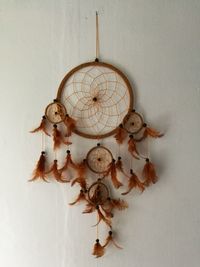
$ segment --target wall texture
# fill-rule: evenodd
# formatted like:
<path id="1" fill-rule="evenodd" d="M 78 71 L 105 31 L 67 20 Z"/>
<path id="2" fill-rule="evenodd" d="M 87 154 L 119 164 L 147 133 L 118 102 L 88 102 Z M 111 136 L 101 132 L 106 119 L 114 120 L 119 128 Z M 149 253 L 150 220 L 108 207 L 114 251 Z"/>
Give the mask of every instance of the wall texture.
<path id="1" fill-rule="evenodd" d="M 113 267 L 189 267 L 198 267 L 200 263 L 199 249 L 200 245 L 200 212 L 199 208 L 200 196 L 200 169 L 199 158 L 200 144 L 199 140 L 200 132 L 200 56 L 200 0 L 189 0 L 83 0 L 0 0 L 0 31 L 1 35 L 0 48 L 0 106 L 1 120 L 0 143 L 0 266 L 9 267 L 92 267 L 96 266 Z M 138 110 L 144 113 L 148 121 L 166 132 L 166 137 L 151 144 L 152 156 L 159 169 L 160 180 L 155 186 L 148 189 L 144 194 L 132 193 L 128 198 L 131 208 L 115 220 L 119 243 L 125 248 L 120 252 L 110 248 L 104 258 L 96 260 L 89 254 L 96 234 L 90 226 L 94 221 L 93 216 L 81 216 L 82 205 L 71 209 L 67 204 L 74 194 L 64 186 L 53 183 L 47 184 L 39 183 L 31 184 L 27 182 L 40 151 L 40 136 L 31 136 L 28 132 L 39 120 L 46 104 L 54 98 L 58 86 L 65 73 L 75 66 L 83 62 L 95 59 L 95 27 L 94 22 L 96 9 L 100 15 L 101 58 L 121 68 L 135 85 L 136 105 Z M 73 148 L 73 154 L 80 158 L 86 147 L 81 139 L 81 149 Z M 106 143 L 112 146 L 113 140 L 107 138 Z M 91 141 L 90 146 L 96 143 Z"/>

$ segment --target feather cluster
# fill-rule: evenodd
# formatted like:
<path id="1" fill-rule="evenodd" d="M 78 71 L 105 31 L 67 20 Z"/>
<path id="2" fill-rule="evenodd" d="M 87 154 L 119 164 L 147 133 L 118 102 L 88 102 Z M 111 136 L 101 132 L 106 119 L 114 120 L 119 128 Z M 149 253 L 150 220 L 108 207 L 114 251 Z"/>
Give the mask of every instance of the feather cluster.
<path id="1" fill-rule="evenodd" d="M 111 231 L 109 231 L 108 236 L 107 236 L 105 244 L 103 246 L 104 248 L 107 247 L 111 242 L 116 248 L 121 249 L 123 248 L 119 246 L 116 242 L 113 237 L 113 232 Z"/>
<path id="2" fill-rule="evenodd" d="M 117 129 L 116 133 L 114 137 L 116 140 L 118 144 L 122 144 L 125 140 L 127 136 L 128 135 L 126 130 L 124 129 L 122 124 L 121 123 Z"/>
<path id="3" fill-rule="evenodd" d="M 142 137 L 137 140 L 139 142 L 147 138 L 147 137 L 156 138 L 160 138 L 165 135 L 156 130 L 152 128 L 147 126 L 147 124 L 144 124 L 144 127 L 145 129 L 143 133 Z"/>
<path id="4" fill-rule="evenodd" d="M 127 177 L 130 177 L 125 173 L 123 165 L 121 158 L 122 157 L 118 157 L 118 160 L 117 160 L 115 165 L 117 170 L 118 170 L 122 173 Z"/>
<path id="5" fill-rule="evenodd" d="M 107 202 L 102 205 L 102 208 L 106 215 L 108 217 L 112 218 L 113 216 L 113 210 L 116 210 L 114 209 L 121 211 L 127 208 L 128 208 L 128 204 L 125 200 L 119 199 L 113 199 L 109 197 L 107 201 Z"/>
<path id="6" fill-rule="evenodd" d="M 45 133 L 45 134 L 49 136 L 51 135 L 47 132 L 46 127 L 47 129 L 47 122 L 46 124 L 47 121 L 45 116 L 43 116 L 40 124 L 38 127 L 31 131 L 29 132 L 31 133 L 35 133 L 41 131 Z"/>
<path id="7" fill-rule="evenodd" d="M 81 213 L 85 214 L 94 212 L 96 209 L 96 208 L 93 204 L 88 202 L 86 205 L 86 207 L 84 211 Z"/>
<path id="8" fill-rule="evenodd" d="M 67 114 L 65 119 L 64 122 L 64 123 L 67 127 L 67 132 L 66 136 L 68 137 L 71 136 L 73 131 L 76 127 L 76 121 Z"/>
<path id="9" fill-rule="evenodd" d="M 93 248 L 93 252 L 92 254 L 98 258 L 98 257 L 102 257 L 105 253 L 105 249 L 109 244 L 113 244 L 116 248 L 121 249 L 123 248 L 119 246 L 116 242 L 113 237 L 113 235 L 112 231 L 109 231 L 109 232 L 104 245 L 101 245 L 99 239 L 96 239 L 96 241 Z"/>
<path id="10" fill-rule="evenodd" d="M 63 178 L 61 173 L 58 169 L 58 167 L 57 160 L 55 159 L 52 165 L 48 171 L 47 170 L 46 174 L 51 174 L 51 172 L 53 176 L 58 182 L 65 183 L 70 181 L 68 180 Z"/>
<path id="11" fill-rule="evenodd" d="M 154 184 L 156 183 L 158 179 L 155 168 L 154 164 L 149 161 L 149 159 L 146 159 L 146 164 L 144 166 L 143 171 L 144 185 L 147 186 L 148 186 L 153 183 Z"/>
<path id="12" fill-rule="evenodd" d="M 64 137 L 63 137 L 61 132 L 58 129 L 56 123 L 53 128 L 53 136 L 54 148 L 53 146 L 54 150 L 55 150 L 59 148 L 60 148 L 61 144 L 69 145 L 72 143 L 64 139 Z"/>
<path id="13" fill-rule="evenodd" d="M 139 153 L 137 149 L 135 139 L 134 141 L 133 135 L 130 135 L 129 137 L 128 146 L 128 150 L 130 153 L 134 158 L 139 160 L 140 159 L 139 157 Z"/>
<path id="14" fill-rule="evenodd" d="M 42 179 L 43 181 L 47 182 L 46 178 L 45 167 L 46 159 L 44 150 L 43 152 L 42 150 L 41 155 L 39 159 L 33 172 L 33 176 L 32 177 L 29 181 L 34 181 L 38 179 Z"/>
<path id="15" fill-rule="evenodd" d="M 129 179 L 128 186 L 128 190 L 126 192 L 122 193 L 122 195 L 126 195 L 127 194 L 134 188 L 139 188 L 142 193 L 145 189 L 145 186 L 143 184 L 139 179 L 135 173 L 134 173 L 132 169 L 130 171 L 131 175 Z"/>
<path id="16" fill-rule="evenodd" d="M 165 134 L 162 134 L 156 130 L 152 128 L 146 126 L 145 128 L 144 135 L 149 136 L 153 138 L 159 138 L 163 136 Z"/>
<path id="17" fill-rule="evenodd" d="M 120 211 L 125 209 L 128 208 L 128 204 L 125 200 L 119 199 L 110 199 L 110 204 L 113 210 L 114 209 L 120 210 Z"/>
<path id="18" fill-rule="evenodd" d="M 71 169 L 77 170 L 77 165 L 73 162 L 70 151 L 71 150 L 67 150 L 67 154 L 65 162 L 62 168 L 60 169 L 61 173 L 64 171 L 68 170 L 69 167 L 73 168 Z"/>
<path id="19" fill-rule="evenodd" d="M 99 239 L 97 239 L 95 244 L 94 245 L 92 255 L 96 256 L 96 258 L 103 256 L 105 252 L 104 249 L 104 247 L 100 244 Z"/>
<path id="20" fill-rule="evenodd" d="M 115 188 L 117 189 L 123 185 L 118 179 L 117 177 L 117 173 L 116 166 L 114 158 L 110 164 L 109 163 L 108 169 L 106 173 L 106 177 L 107 176 L 110 174 L 112 182 Z"/>
<path id="21" fill-rule="evenodd" d="M 111 218 L 106 216 L 104 216 L 104 215 L 101 211 L 99 206 L 96 206 L 96 208 L 98 216 L 98 221 L 96 225 L 93 226 L 96 226 L 102 221 L 106 224 L 111 228 Z"/>
<path id="22" fill-rule="evenodd" d="M 81 186 L 81 188 L 86 190 L 87 186 L 86 179 L 85 174 L 86 176 L 87 166 L 85 158 L 81 163 L 76 165 L 76 169 L 77 171 L 78 177 L 73 180 L 71 184 L 71 186 L 72 186 L 77 183 Z"/>
<path id="23" fill-rule="evenodd" d="M 68 204 L 73 205 L 77 203 L 82 201 L 86 201 L 86 197 L 84 191 L 81 189 L 79 194 L 75 200 L 76 201 L 74 201 Z"/>

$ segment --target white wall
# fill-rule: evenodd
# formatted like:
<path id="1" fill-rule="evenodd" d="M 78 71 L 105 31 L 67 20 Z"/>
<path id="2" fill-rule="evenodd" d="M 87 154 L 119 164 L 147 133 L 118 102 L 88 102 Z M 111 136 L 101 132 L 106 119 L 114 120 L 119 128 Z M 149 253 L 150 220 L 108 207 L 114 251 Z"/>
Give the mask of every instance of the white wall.
<path id="1" fill-rule="evenodd" d="M 199 249 L 200 245 L 200 212 L 199 208 L 200 166 L 199 162 L 200 140 L 199 104 L 200 98 L 200 1 L 196 0 L 112 0 L 108 1 L 104 0 L 0 0 L 0 74 L 1 110 L 0 153 L 1 160 L 0 195 L 0 266 L 7 267 L 91 267 L 95 266 L 114 267 L 198 267 L 200 263 Z M 160 179 L 156 185 L 148 189 L 144 194 L 132 193 L 128 198 L 130 205 L 128 211 L 115 218 L 115 228 L 118 233 L 118 241 L 124 248 L 121 252 L 110 248 L 105 257 L 97 261 L 90 254 L 95 235 L 94 229 L 90 227 L 94 221 L 94 216 L 82 216 L 82 205 L 72 209 L 67 204 L 75 192 L 60 184 L 28 183 L 28 179 L 40 152 L 40 137 L 28 134 L 29 130 L 38 123 L 44 108 L 54 97 L 58 86 L 65 73 L 78 64 L 94 59 L 95 10 L 100 12 L 101 58 L 121 68 L 136 85 L 135 92 L 137 109 L 144 113 L 148 121 L 166 132 L 166 137 L 151 144 L 152 158 L 158 167 Z M 73 154 L 80 156 L 86 150 L 86 146 L 80 151 L 73 147 Z M 107 144 L 111 145 L 114 141 L 108 138 Z M 90 146 L 96 143 L 91 141 Z"/>

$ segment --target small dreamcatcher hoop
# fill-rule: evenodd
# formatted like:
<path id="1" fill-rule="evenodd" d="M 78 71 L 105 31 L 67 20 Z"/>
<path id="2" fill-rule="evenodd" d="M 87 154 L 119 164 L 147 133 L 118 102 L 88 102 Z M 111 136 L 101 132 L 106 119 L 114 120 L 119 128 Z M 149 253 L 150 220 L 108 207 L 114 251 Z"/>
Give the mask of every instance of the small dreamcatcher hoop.
<path id="1" fill-rule="evenodd" d="M 126 131 L 131 134 L 135 134 L 139 132 L 143 127 L 144 123 L 142 116 L 138 113 L 133 110 L 133 112 L 132 110 L 129 114 L 128 113 L 125 117 L 123 121 L 123 126 Z"/>
<path id="2" fill-rule="evenodd" d="M 93 183 L 88 190 L 88 199 L 92 204 L 97 205 L 101 205 L 105 203 L 108 200 L 109 196 L 109 190 L 107 186 L 103 183 L 99 181 Z"/>
<path id="3" fill-rule="evenodd" d="M 64 121 L 64 120 L 66 116 L 66 110 L 65 106 L 55 100 L 46 107 L 45 111 L 45 115 L 49 122 L 54 124 L 58 124 Z"/>
<path id="4" fill-rule="evenodd" d="M 118 69 L 112 65 L 101 62 L 95 61 L 82 64 L 71 70 L 63 79 L 58 89 L 57 98 L 67 109 L 67 113 L 76 120 L 76 128 L 74 132 L 79 135 L 88 138 L 97 139 L 107 137 L 113 135 L 120 124 L 128 113 L 133 107 L 133 90 L 126 76 Z"/>
<path id="5" fill-rule="evenodd" d="M 109 166 L 113 159 L 112 153 L 105 147 L 98 145 L 97 146 L 92 148 L 88 153 L 86 158 L 87 164 L 90 170 L 96 173 L 103 174 L 108 170 Z"/>

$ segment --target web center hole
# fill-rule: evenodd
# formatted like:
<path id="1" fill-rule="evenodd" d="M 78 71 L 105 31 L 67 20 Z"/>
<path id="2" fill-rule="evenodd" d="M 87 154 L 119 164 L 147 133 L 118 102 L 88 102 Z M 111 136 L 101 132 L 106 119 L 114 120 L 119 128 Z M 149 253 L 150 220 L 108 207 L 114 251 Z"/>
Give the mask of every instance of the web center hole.
<path id="1" fill-rule="evenodd" d="M 98 158 L 98 161 L 101 161 L 101 158 Z"/>
<path id="2" fill-rule="evenodd" d="M 94 97 L 93 100 L 95 102 L 97 102 L 97 97 Z"/>

